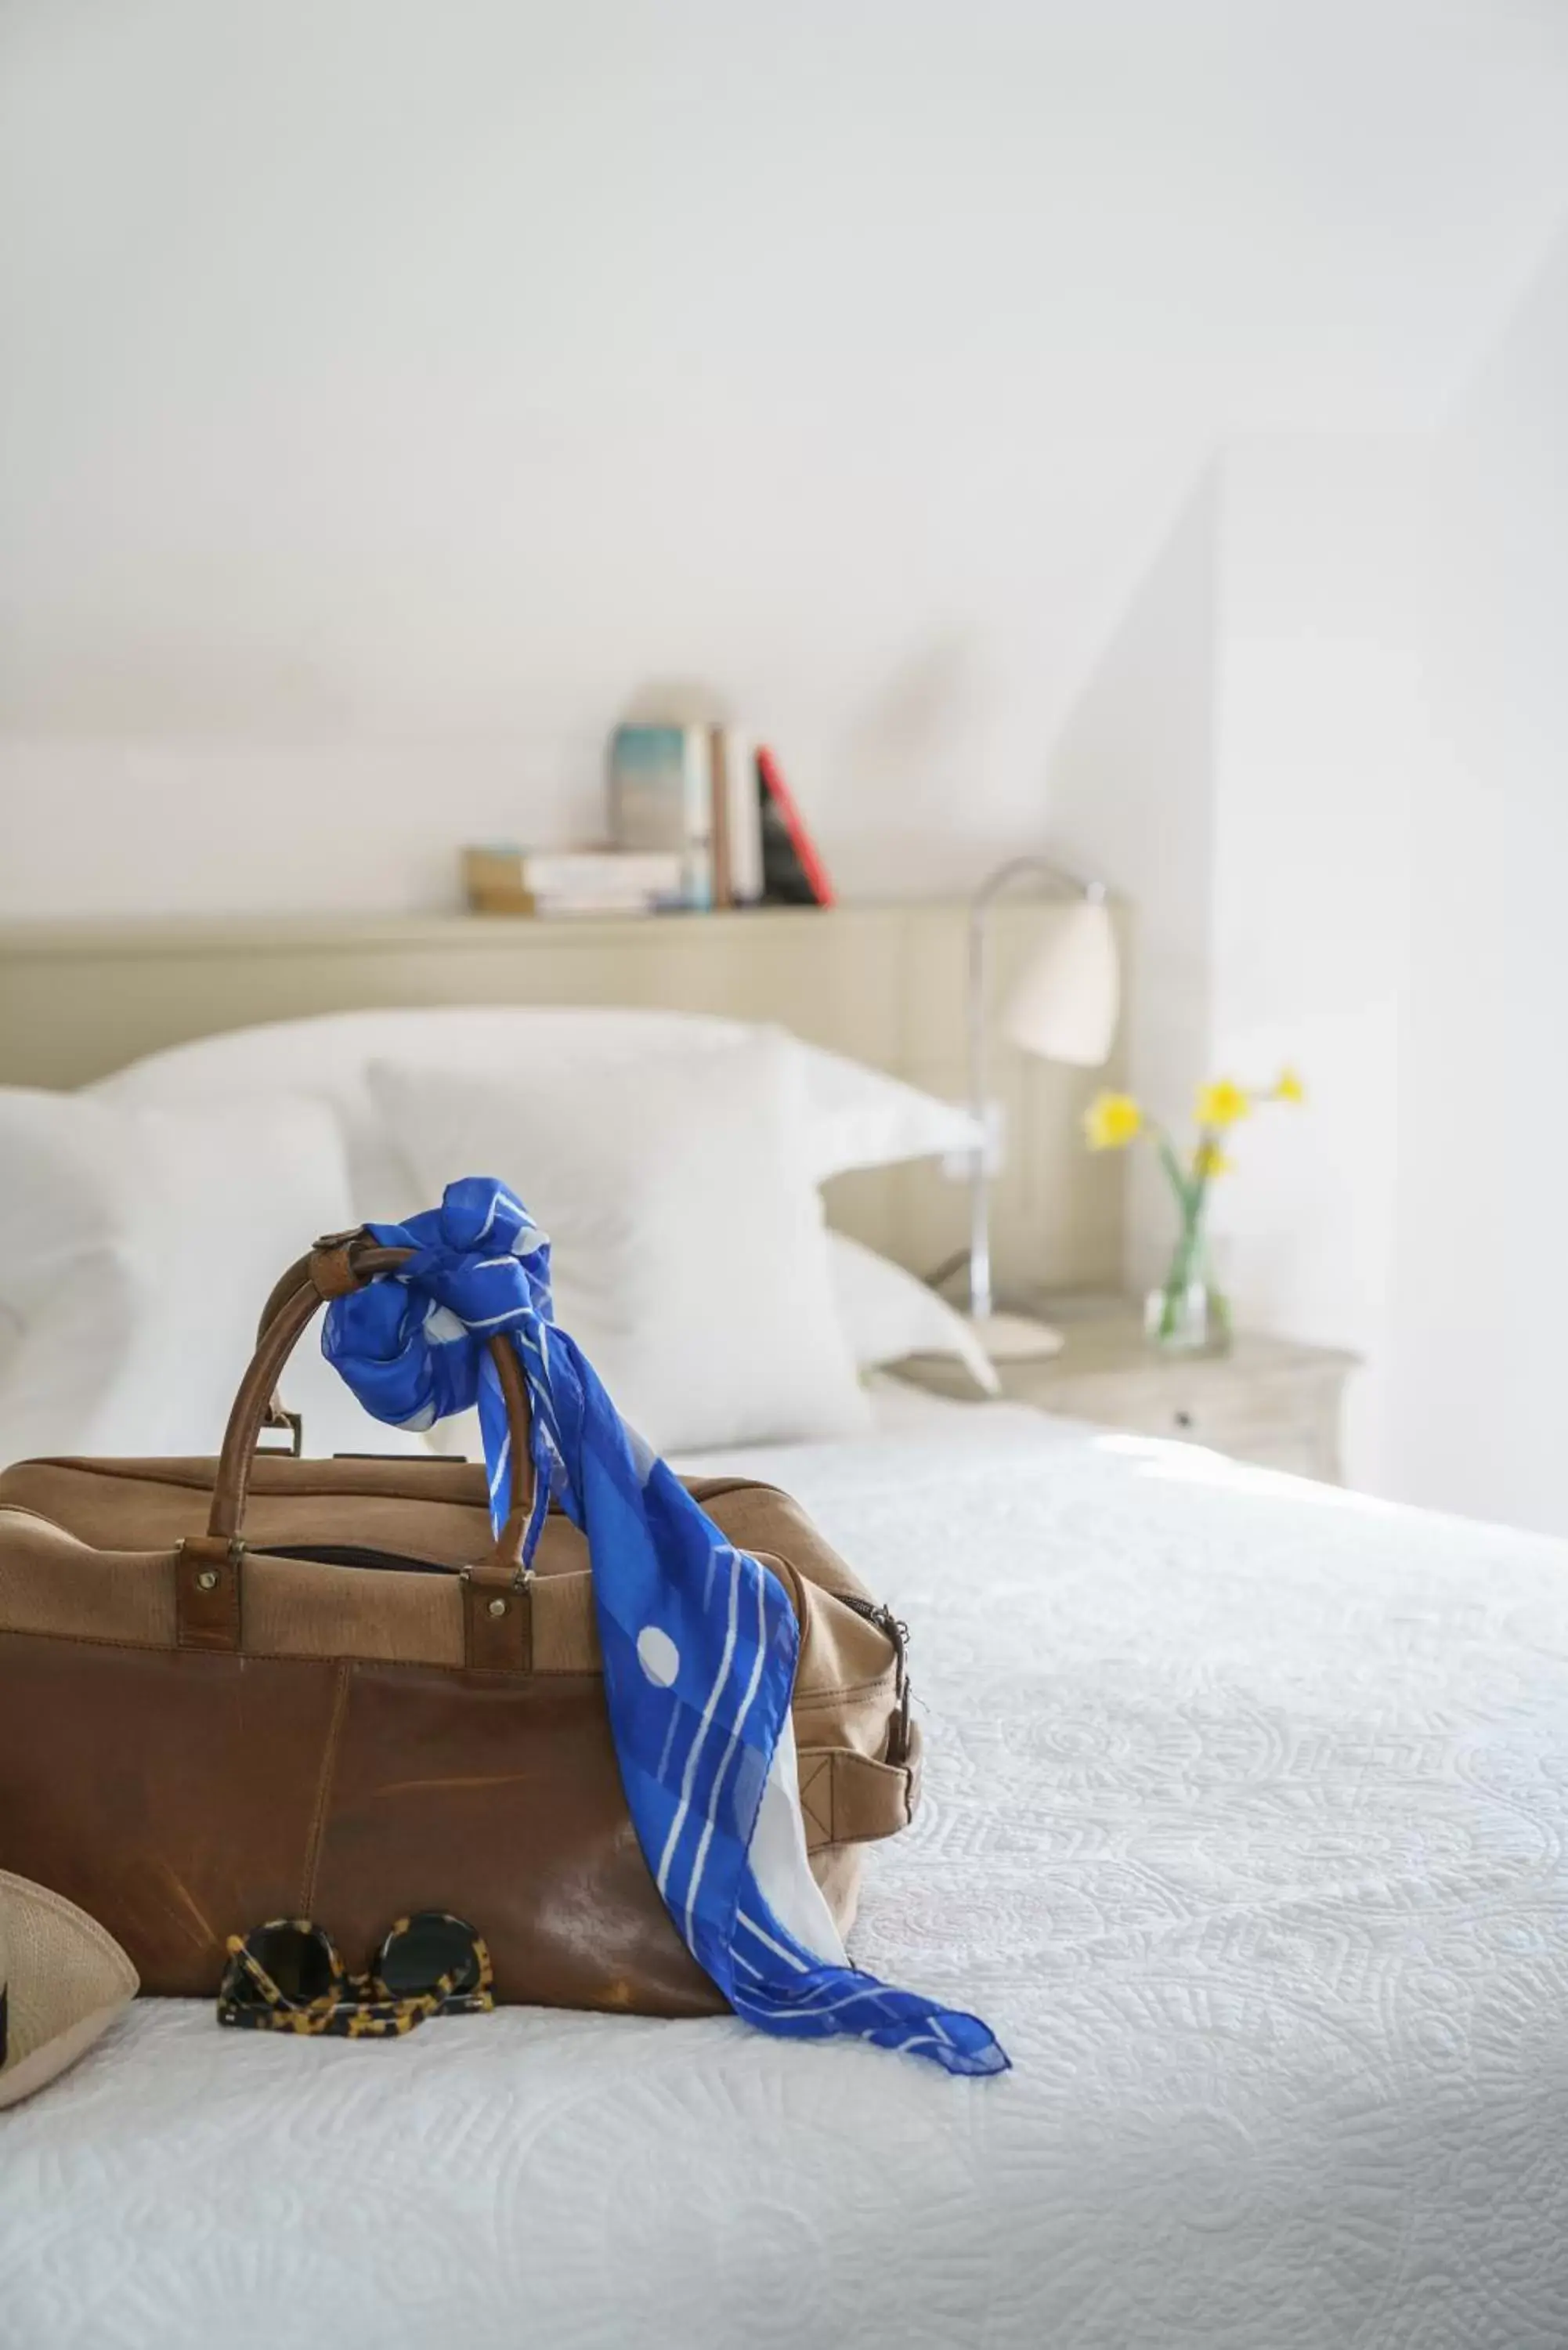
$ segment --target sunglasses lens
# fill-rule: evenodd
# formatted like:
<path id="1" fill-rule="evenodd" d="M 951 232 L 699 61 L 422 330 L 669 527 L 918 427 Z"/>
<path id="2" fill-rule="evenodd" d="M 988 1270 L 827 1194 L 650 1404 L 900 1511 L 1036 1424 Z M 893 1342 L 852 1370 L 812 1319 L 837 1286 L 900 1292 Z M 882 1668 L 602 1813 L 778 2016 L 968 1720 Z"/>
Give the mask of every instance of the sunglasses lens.
<path id="1" fill-rule="evenodd" d="M 268 2004 L 259 1986 L 246 1970 L 235 1960 L 229 1962 L 222 1980 L 219 1995 L 221 2000 L 237 2007 L 265 2008 Z"/>
<path id="2" fill-rule="evenodd" d="M 431 1992 L 444 1977 L 452 1977 L 454 1995 L 472 1991 L 477 1987 L 480 1972 L 473 1929 L 459 1919 L 442 1913 L 428 1912 L 419 1914 L 388 1938 L 379 1956 L 378 1971 L 388 1993 L 394 1999 L 415 1997 Z"/>
<path id="3" fill-rule="evenodd" d="M 322 1936 L 290 1924 L 265 1926 L 249 1937 L 247 1947 L 258 1963 L 272 1979 L 286 2000 L 304 2004 L 323 1997 L 332 1990 L 334 1980 L 331 1960 Z"/>

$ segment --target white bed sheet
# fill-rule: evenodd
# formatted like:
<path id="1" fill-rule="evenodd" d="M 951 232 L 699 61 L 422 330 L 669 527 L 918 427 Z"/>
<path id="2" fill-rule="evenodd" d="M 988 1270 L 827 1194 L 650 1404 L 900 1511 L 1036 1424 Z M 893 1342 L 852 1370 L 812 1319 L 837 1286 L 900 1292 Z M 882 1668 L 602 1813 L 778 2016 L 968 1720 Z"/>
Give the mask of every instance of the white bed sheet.
<path id="1" fill-rule="evenodd" d="M 0 2343 L 8 2350 L 265 2350 L 319 2341 L 337 2350 L 729 2349 L 734 2344 L 1132 2350 L 1562 2350 L 1568 2320 L 1568 1549 L 1543 1540 L 1385 1508 L 1172 1447 L 1085 1436 L 1002 1407 L 935 1413 L 900 1402 L 908 1424 L 876 1440 L 753 1459 L 795 1489 L 872 1585 L 909 1617 L 930 1760 L 918 1827 L 872 1858 L 856 1953 L 864 1963 L 981 2010 L 1015 2058 L 1009 2078 L 969 2084 L 865 2048 L 777 2046 L 729 2020 L 682 2025 L 520 2011 L 431 2024 L 403 2043 L 306 2043 L 221 2034 L 201 2008 L 144 2002 L 75 2074 L 0 2122 Z"/>

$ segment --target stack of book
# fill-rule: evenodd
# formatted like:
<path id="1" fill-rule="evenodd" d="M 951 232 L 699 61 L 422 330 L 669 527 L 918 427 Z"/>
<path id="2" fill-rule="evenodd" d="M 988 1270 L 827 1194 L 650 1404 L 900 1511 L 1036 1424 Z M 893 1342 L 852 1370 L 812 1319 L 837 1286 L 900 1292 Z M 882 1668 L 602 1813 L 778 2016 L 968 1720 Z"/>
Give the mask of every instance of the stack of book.
<path id="1" fill-rule="evenodd" d="M 477 912 L 546 917 L 639 915 L 665 910 L 774 905 L 830 906 L 834 900 L 830 881 L 771 752 L 728 728 L 706 724 L 625 724 L 615 729 L 608 750 L 609 847 L 544 851 L 504 843 L 465 848 L 462 857 L 468 904 Z"/>
<path id="2" fill-rule="evenodd" d="M 615 849 L 527 850 L 504 843 L 463 850 L 463 879 L 470 905 L 475 911 L 544 916 L 607 916 L 647 913 L 683 904 L 683 871 L 681 857 L 672 852 L 632 853 Z"/>
<path id="3" fill-rule="evenodd" d="M 622 851 L 672 854 L 680 863 L 680 902 L 689 910 L 772 904 L 831 905 L 834 896 L 826 873 L 771 752 L 730 728 L 702 724 L 673 725 L 625 724 L 610 738 L 608 783 L 612 834 Z"/>

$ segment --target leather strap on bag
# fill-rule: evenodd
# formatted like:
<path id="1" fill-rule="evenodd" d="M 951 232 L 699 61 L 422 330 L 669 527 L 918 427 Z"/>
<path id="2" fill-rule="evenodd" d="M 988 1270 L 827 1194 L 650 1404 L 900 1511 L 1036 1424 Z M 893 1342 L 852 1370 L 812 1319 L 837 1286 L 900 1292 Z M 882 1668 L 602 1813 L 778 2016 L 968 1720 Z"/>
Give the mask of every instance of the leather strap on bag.
<path id="1" fill-rule="evenodd" d="M 179 1645 L 182 1647 L 223 1652 L 236 1649 L 240 1644 L 240 1609 L 239 1552 L 244 1545 L 215 1543 L 209 1535 L 187 1538 L 180 1546 L 176 1572 L 176 1600 Z"/>
<path id="2" fill-rule="evenodd" d="M 911 1823 L 919 1801 L 922 1758 L 922 1740 L 919 1723 L 910 1722 L 905 1759 L 898 1763 L 877 1760 L 851 1748 L 802 1749 L 799 1758 L 799 1794 L 808 1848 L 875 1841 L 896 1834 Z"/>
<path id="3" fill-rule="evenodd" d="M 275 1285 L 264 1307 L 258 1322 L 255 1345 L 259 1350 L 276 1315 L 307 1280 L 325 1301 L 348 1294 L 358 1286 L 349 1243 L 365 1236 L 363 1226 L 348 1232 L 322 1236 L 307 1254 L 296 1260 Z M 263 1417 L 263 1429 L 290 1430 L 295 1457 L 300 1453 L 303 1427 L 301 1418 L 284 1406 L 280 1390 L 275 1386 Z"/>
<path id="4" fill-rule="evenodd" d="M 275 1401 L 277 1381 L 289 1355 L 322 1305 L 397 1270 L 414 1252 L 380 1246 L 363 1231 L 327 1236 L 276 1284 L 264 1310 L 257 1346 L 232 1407 L 217 1466 L 207 1533 L 182 1544 L 175 1574 L 178 1636 L 182 1648 L 234 1652 L 242 1646 L 244 1522 L 256 1440 Z M 490 1342 L 510 1427 L 511 1484 L 506 1519 L 487 1557 L 463 1571 L 466 1659 L 475 1670 L 525 1671 L 531 1662 L 531 1604 L 522 1550 L 531 1502 L 530 1415 L 526 1385 L 514 1348 L 500 1336 Z"/>

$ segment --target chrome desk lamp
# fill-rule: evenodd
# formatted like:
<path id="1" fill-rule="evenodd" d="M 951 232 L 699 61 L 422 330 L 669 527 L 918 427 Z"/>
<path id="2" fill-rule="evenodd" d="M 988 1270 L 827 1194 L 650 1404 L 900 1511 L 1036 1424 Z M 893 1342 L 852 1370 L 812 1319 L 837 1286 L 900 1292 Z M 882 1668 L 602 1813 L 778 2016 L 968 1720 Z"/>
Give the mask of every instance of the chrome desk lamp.
<path id="1" fill-rule="evenodd" d="M 971 1157 L 969 1267 L 969 1312 L 981 1342 L 997 1362 L 1048 1355 L 1061 1345 L 1057 1335 L 1035 1319 L 994 1310 L 990 1236 L 991 1138 L 986 1089 L 990 912 L 997 899 L 1015 880 L 1030 874 L 1047 878 L 1070 901 L 1055 912 L 1007 1003 L 1002 1022 L 1009 1039 L 1033 1055 L 1074 1066 L 1096 1067 L 1107 1059 L 1115 1035 L 1120 1002 L 1119 957 L 1104 882 L 1078 878 L 1039 855 L 1011 859 L 985 879 L 971 901 L 967 952 L 970 1107 L 984 1139 Z"/>

